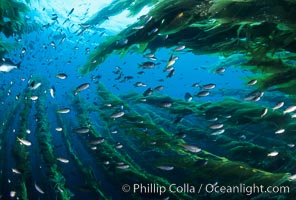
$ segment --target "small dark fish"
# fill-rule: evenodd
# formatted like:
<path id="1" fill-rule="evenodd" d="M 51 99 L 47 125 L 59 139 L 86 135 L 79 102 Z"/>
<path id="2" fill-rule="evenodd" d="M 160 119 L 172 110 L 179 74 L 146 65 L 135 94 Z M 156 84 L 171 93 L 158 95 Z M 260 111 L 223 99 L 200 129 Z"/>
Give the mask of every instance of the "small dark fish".
<path id="1" fill-rule="evenodd" d="M 54 47 L 56 46 L 54 41 L 51 41 L 50 44 L 53 48 Z"/>
<path id="2" fill-rule="evenodd" d="M 127 44 L 128 43 L 128 39 L 120 39 L 122 40 L 117 40 L 115 43 L 116 46 L 123 46 Z"/>
<path id="3" fill-rule="evenodd" d="M 186 46 L 185 45 L 181 45 L 177 47 L 173 50 L 176 51 L 180 51 L 186 48 Z"/>
<path id="4" fill-rule="evenodd" d="M 171 55 L 167 63 L 166 68 L 168 68 L 174 65 L 176 61 L 177 59 L 178 61 L 178 56 Z"/>
<path id="5" fill-rule="evenodd" d="M 251 80 L 247 83 L 248 86 L 255 85 L 257 82 L 257 80 L 255 79 Z"/>
<path id="6" fill-rule="evenodd" d="M 120 80 L 122 78 L 123 74 L 122 71 L 117 78 L 114 79 L 116 80 Z"/>
<path id="7" fill-rule="evenodd" d="M 74 10 L 74 8 L 72 8 L 69 13 L 68 16 L 72 14 Z"/>
<path id="8" fill-rule="evenodd" d="M 159 104 L 160 107 L 167 108 L 172 106 L 172 103 L 170 102 L 163 102 Z"/>
<path id="9" fill-rule="evenodd" d="M 159 91 L 164 89 L 164 86 L 158 86 L 154 88 L 155 91 Z"/>
<path id="10" fill-rule="evenodd" d="M 79 127 L 81 128 L 77 128 L 72 131 L 75 133 L 81 133 L 82 134 L 87 133 L 91 130 L 89 128 L 85 127 Z"/>
<path id="11" fill-rule="evenodd" d="M 84 83 L 80 85 L 75 89 L 74 94 L 75 95 L 79 94 L 77 93 L 80 92 L 87 89 L 88 87 L 89 89 L 90 84 L 88 83 Z"/>
<path id="12" fill-rule="evenodd" d="M 69 160 L 64 158 L 58 157 L 57 160 L 63 163 L 69 163 Z"/>
<path id="13" fill-rule="evenodd" d="M 191 85 L 193 86 L 191 87 L 199 87 L 199 83 L 195 83 Z"/>
<path id="14" fill-rule="evenodd" d="M 135 30 L 139 30 L 144 28 L 144 26 L 136 26 L 132 28 Z"/>
<path id="15" fill-rule="evenodd" d="M 184 97 L 185 101 L 189 102 L 192 101 L 192 97 L 193 98 L 191 94 L 187 92 L 186 92 Z"/>
<path id="16" fill-rule="evenodd" d="M 201 89 L 206 90 L 210 90 L 215 88 L 217 86 L 215 84 L 211 83 L 210 84 L 206 84 L 201 86 Z"/>
<path id="17" fill-rule="evenodd" d="M 50 27 L 50 23 L 42 25 L 42 28 L 46 28 Z"/>
<path id="18" fill-rule="evenodd" d="M 175 56 L 172 54 L 169 59 L 169 61 L 175 61 L 179 59 L 179 57 L 177 56 Z"/>
<path id="19" fill-rule="evenodd" d="M 225 131 L 225 129 L 219 129 L 211 133 L 212 136 L 213 134 L 214 136 L 223 134 Z"/>
<path id="20" fill-rule="evenodd" d="M 174 68 L 173 66 L 170 67 L 168 67 L 164 69 L 164 72 L 169 72 L 175 69 Z"/>
<path id="21" fill-rule="evenodd" d="M 195 153 L 197 153 L 201 151 L 202 150 L 198 147 L 193 145 L 190 145 L 182 143 L 183 144 L 178 144 L 183 147 L 190 152 Z"/>
<path id="22" fill-rule="evenodd" d="M 115 146 L 115 148 L 119 149 L 123 148 L 123 145 L 122 144 L 118 142 Z"/>
<path id="23" fill-rule="evenodd" d="M 59 44 L 61 44 L 65 41 L 66 37 L 65 35 L 60 41 Z"/>
<path id="24" fill-rule="evenodd" d="M 30 90 L 35 90 L 41 86 L 43 84 L 41 82 L 37 82 L 33 80 L 30 84 L 29 86 Z"/>
<path id="25" fill-rule="evenodd" d="M 258 101 L 264 94 L 265 93 L 259 90 L 256 90 L 248 94 L 244 97 L 244 100 L 251 101 Z"/>
<path id="26" fill-rule="evenodd" d="M 225 72 L 227 70 L 223 67 L 221 67 L 217 69 L 216 68 L 215 73 L 220 74 Z"/>
<path id="27" fill-rule="evenodd" d="M 23 55 L 26 51 L 26 48 L 25 47 L 21 49 L 23 50 L 21 52 Z"/>
<path id="28" fill-rule="evenodd" d="M 218 117 L 211 117 L 213 118 L 208 118 L 207 121 L 212 122 L 214 122 L 218 120 Z"/>
<path id="29" fill-rule="evenodd" d="M 204 97 L 209 95 L 211 93 L 208 91 L 201 91 L 196 94 L 195 95 L 195 96 L 200 97 Z"/>
<path id="30" fill-rule="evenodd" d="M 142 102 L 146 102 L 148 100 L 145 98 L 141 98 L 140 101 Z"/>
<path id="31" fill-rule="evenodd" d="M 122 117 L 125 113 L 122 111 L 118 112 L 117 112 L 111 115 L 110 118 L 111 118 L 115 120 L 117 118 Z"/>
<path id="32" fill-rule="evenodd" d="M 158 30 L 158 28 L 155 28 L 153 29 L 149 32 L 146 34 L 149 36 L 157 32 Z"/>
<path id="33" fill-rule="evenodd" d="M 174 120 L 173 124 L 176 124 L 183 121 L 184 118 L 180 116 L 178 117 Z"/>
<path id="34" fill-rule="evenodd" d="M 184 139 L 186 136 L 186 134 L 184 133 L 178 133 L 174 135 L 175 138 L 180 139 Z"/>
<path id="35" fill-rule="evenodd" d="M 134 78 L 133 76 L 125 76 L 124 79 L 126 80 L 130 80 Z"/>
<path id="36" fill-rule="evenodd" d="M 89 142 L 89 144 L 93 145 L 97 145 L 103 143 L 105 141 L 103 137 L 99 137 Z"/>
<path id="37" fill-rule="evenodd" d="M 141 67 L 145 69 L 151 69 L 155 67 L 155 63 L 149 61 L 147 62 L 146 62 L 139 64 L 139 67 Z"/>
<path id="38" fill-rule="evenodd" d="M 209 126 L 208 128 L 212 129 L 216 130 L 214 129 L 219 129 L 223 127 L 224 125 L 221 123 L 217 123 L 219 124 L 214 124 Z"/>
<path id="39" fill-rule="evenodd" d="M 63 73 L 60 73 L 56 75 L 56 78 L 62 79 L 66 79 L 67 78 L 67 74 Z"/>
<path id="40" fill-rule="evenodd" d="M 116 168 L 121 169 L 128 169 L 129 167 L 129 165 L 125 164 L 121 165 L 116 166 Z"/>
<path id="41" fill-rule="evenodd" d="M 148 53 L 143 56 L 146 58 L 150 58 L 155 57 L 154 53 Z"/>
<path id="42" fill-rule="evenodd" d="M 278 109 L 282 107 L 283 105 L 284 107 L 284 102 L 282 101 L 280 102 L 278 102 L 272 109 L 273 111 Z"/>
<path id="43" fill-rule="evenodd" d="M 50 19 L 54 21 L 58 19 L 58 16 L 55 16 Z"/>
<path id="44" fill-rule="evenodd" d="M 62 108 L 64 109 L 60 109 L 55 112 L 60 113 L 65 114 L 70 112 L 70 108 Z"/>
<path id="45" fill-rule="evenodd" d="M 171 78 L 174 74 L 175 72 L 174 68 L 173 70 L 171 70 L 167 76 L 167 78 Z"/>
<path id="46" fill-rule="evenodd" d="M 170 171 L 174 169 L 174 166 L 160 165 L 162 166 L 157 166 L 157 168 L 165 171 Z"/>
<path id="47" fill-rule="evenodd" d="M 149 58 L 155 57 L 156 56 L 152 53 L 148 53 L 144 55 L 144 57 Z"/>
<path id="48" fill-rule="evenodd" d="M 79 26 L 82 26 L 80 27 L 85 29 L 90 27 L 92 25 L 88 24 L 79 24 Z"/>
<path id="49" fill-rule="evenodd" d="M 67 18 L 62 24 L 63 25 L 68 21 L 71 19 Z"/>
<path id="50" fill-rule="evenodd" d="M 267 114 L 268 110 L 268 108 L 264 108 L 261 112 L 260 116 L 261 118 Z"/>
<path id="51" fill-rule="evenodd" d="M 143 94 L 144 96 L 148 96 L 152 95 L 153 91 L 153 89 L 152 88 L 148 88 Z"/>
<path id="52" fill-rule="evenodd" d="M 136 87 L 146 87 L 147 85 L 145 83 L 141 82 L 137 82 L 133 85 Z"/>
<path id="53" fill-rule="evenodd" d="M 40 194 L 44 194 L 44 191 L 38 186 L 36 182 L 34 184 L 35 188 Z"/>
<path id="54" fill-rule="evenodd" d="M 152 16 L 148 16 L 147 14 L 145 15 L 143 15 L 138 18 L 140 20 L 145 20 L 146 19 L 145 25 L 146 24 L 152 19 Z"/>

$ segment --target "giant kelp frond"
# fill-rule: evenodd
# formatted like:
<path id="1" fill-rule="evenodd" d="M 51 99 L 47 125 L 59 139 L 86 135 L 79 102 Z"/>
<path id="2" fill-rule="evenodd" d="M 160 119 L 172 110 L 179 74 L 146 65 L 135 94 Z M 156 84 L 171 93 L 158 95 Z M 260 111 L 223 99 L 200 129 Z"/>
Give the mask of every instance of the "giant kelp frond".
<path id="1" fill-rule="evenodd" d="M 3 55 L 11 50 L 12 50 L 17 47 L 19 47 L 19 44 L 18 43 L 4 42 L 0 36 L 0 57 L 4 56 Z"/>
<path id="2" fill-rule="evenodd" d="M 90 65 L 90 60 L 81 70 L 82 73 L 86 73 L 92 70 L 107 58 L 107 56 L 113 52 L 124 54 L 127 50 L 136 45 L 141 46 L 138 52 L 141 53 L 148 49 L 153 52 L 162 47 L 170 48 L 179 44 L 183 44 L 195 54 L 219 54 L 224 56 L 228 56 L 239 52 L 248 56 L 249 61 L 243 64 L 242 68 L 250 69 L 255 72 L 264 73 L 276 73 L 279 71 L 293 71 L 295 64 L 288 63 L 286 58 L 279 57 L 274 55 L 278 52 L 296 52 L 296 27 L 294 21 L 296 15 L 293 10 L 295 7 L 295 1 L 275 1 L 233 0 L 221 1 L 223 0 L 209 1 L 175 0 L 173 1 L 159 1 L 151 10 L 147 16 L 124 30 L 115 37 L 112 37 L 100 46 L 97 51 L 93 53 L 89 60 L 96 58 L 97 62 Z M 276 82 L 273 84 L 265 78 L 263 73 L 261 80 L 265 86 L 272 87 Z M 113 43 L 117 41 L 127 41 L 121 45 Z M 284 79 L 284 75 L 276 79 Z M 277 74 L 278 77 L 283 74 Z"/>
<path id="3" fill-rule="evenodd" d="M 0 3 L 0 32 L 2 32 L 8 37 L 12 35 L 14 33 L 21 31 L 21 26 L 25 24 L 24 18 L 22 15 L 29 11 L 29 9 L 27 5 L 23 3 L 13 0 L 1 0 Z"/>
<path id="4" fill-rule="evenodd" d="M 295 30 L 295 26 L 293 22 L 294 17 L 289 6 L 289 2 L 278 4 L 268 4 L 269 2 L 254 3 L 253 1 L 213 1 L 194 1 L 187 0 L 183 1 L 161 1 L 147 14 L 153 18 L 149 22 L 140 20 L 130 27 L 118 34 L 123 39 L 129 38 L 128 44 L 121 48 L 125 48 L 134 44 L 153 43 L 147 47 L 153 49 L 165 46 L 170 47 L 176 45 L 176 40 L 180 43 L 184 43 L 196 53 L 217 53 L 221 49 L 229 54 L 238 51 L 253 52 L 254 56 L 259 54 L 255 51 L 261 46 L 265 47 L 263 53 L 275 50 L 274 48 L 288 47 L 290 50 L 294 41 L 293 30 Z M 156 34 L 151 34 L 152 30 L 157 28 L 158 34 L 164 35 L 169 34 L 169 39 L 164 43 L 166 44 L 152 41 L 159 40 Z M 258 9 L 264 11 L 265 7 L 272 8 L 287 8 L 289 15 L 281 9 L 277 10 L 273 9 L 274 12 L 265 12 L 264 15 L 256 11 L 249 11 Z M 284 30 L 274 31 L 279 24 L 282 27 L 286 27 Z M 132 28 L 139 26 L 144 26 L 143 29 L 137 30 Z M 278 12 L 277 18 L 273 17 L 277 12 Z M 97 56 L 106 55 L 103 53 Z M 286 40 L 282 40 L 285 35 Z"/>
<path id="5" fill-rule="evenodd" d="M 98 48 L 93 52 L 91 54 L 89 57 L 89 58 L 85 65 L 87 67 L 85 67 L 81 69 L 80 70 L 81 73 L 85 74 L 95 69 L 98 63 L 102 63 L 107 57 L 109 54 L 113 52 L 116 48 L 116 41 L 117 41 L 121 38 L 118 36 L 115 36 L 108 38 L 105 42 L 100 45 L 100 48 Z"/>
<path id="6" fill-rule="evenodd" d="M 179 21 L 178 18 L 180 8 L 176 10 L 174 6 L 171 10 L 173 11 L 166 10 L 159 12 L 157 12 L 159 8 L 164 8 L 168 5 L 169 7 L 173 6 L 166 1 L 161 1 L 157 6 L 152 9 L 151 14 L 145 18 L 140 20 L 138 22 L 124 30 L 115 37 L 112 36 L 99 46 L 101 50 L 98 50 L 90 56 L 92 61 L 95 56 L 97 58 L 97 62 L 90 67 L 89 62 L 80 70 L 83 74 L 92 70 L 99 64 L 104 61 L 106 57 L 114 51 L 123 49 L 127 49 L 134 44 L 147 44 L 143 46 L 145 46 L 157 36 L 158 30 L 160 34 L 161 33 L 167 31 L 172 31 L 177 27 L 173 25 L 174 20 Z M 178 1 L 173 4 L 177 6 L 182 8 L 181 5 L 185 4 L 185 5 L 189 4 L 190 9 L 195 3 L 188 3 L 193 1 L 186 0 L 184 4 L 182 1 Z M 113 43 L 116 41 L 123 41 L 127 39 L 127 43 L 122 44 L 116 43 L 118 44 Z M 140 26 L 143 26 L 144 28 L 139 30 L 135 28 Z M 150 15 L 152 16 L 152 19 L 148 19 Z M 167 19 L 165 20 L 164 16 L 167 16 Z"/>

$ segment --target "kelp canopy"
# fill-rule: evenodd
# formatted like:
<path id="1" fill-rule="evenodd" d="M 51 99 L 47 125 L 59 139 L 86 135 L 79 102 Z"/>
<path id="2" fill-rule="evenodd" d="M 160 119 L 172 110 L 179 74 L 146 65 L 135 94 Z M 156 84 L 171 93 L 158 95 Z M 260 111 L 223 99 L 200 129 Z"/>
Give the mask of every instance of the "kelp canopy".
<path id="1" fill-rule="evenodd" d="M 21 26 L 25 25 L 25 19 L 23 15 L 27 12 L 29 11 L 29 9 L 26 4 L 19 2 L 15 0 L 1 0 L 0 5 L 0 32 L 4 33 L 5 36 L 8 37 L 12 35 L 13 33 L 17 33 L 21 31 Z"/>
<path id="2" fill-rule="evenodd" d="M 217 54 L 227 56 L 237 53 L 243 53 L 249 60 L 242 68 L 263 74 L 259 77 L 255 77 L 260 80 L 258 86 L 262 90 L 270 88 L 292 94 L 296 85 L 295 79 L 296 73 L 295 63 L 296 55 L 296 26 L 294 22 L 296 15 L 295 11 L 296 0 L 272 0 L 274 1 L 266 0 L 259 1 L 251 0 L 176 0 L 170 1 L 159 1 L 146 16 L 142 16 L 137 22 L 124 30 L 116 36 L 111 36 L 94 51 L 90 56 L 87 63 L 79 70 L 85 74 L 94 69 L 106 59 L 113 51 L 124 55 L 132 48 L 137 47 L 139 54 L 149 50 L 153 52 L 160 48 L 165 47 L 169 48 L 178 45 L 184 45 L 191 51 L 196 54 Z M 110 14 L 115 13 L 113 10 Z"/>
<path id="3" fill-rule="evenodd" d="M 4 34 L 6 37 L 10 37 L 14 34 L 20 34 L 23 32 L 23 28 L 26 22 L 24 16 L 29 10 L 29 8 L 26 4 L 13 0 L 1 0 L 0 3 L 0 32 Z M 2 58 L 2 55 L 15 47 L 15 44 L 10 43 L 6 42 L 3 42 L 1 36 L 0 37 L 0 55 Z"/>

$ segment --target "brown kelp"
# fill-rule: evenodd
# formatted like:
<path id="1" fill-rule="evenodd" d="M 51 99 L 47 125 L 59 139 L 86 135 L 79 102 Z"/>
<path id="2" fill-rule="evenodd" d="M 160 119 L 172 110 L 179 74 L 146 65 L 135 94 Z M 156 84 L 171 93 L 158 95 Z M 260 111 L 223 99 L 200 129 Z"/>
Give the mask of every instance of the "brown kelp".
<path id="1" fill-rule="evenodd" d="M 17 47 L 18 47 L 20 46 L 16 43 L 4 42 L 0 36 L 0 57 L 3 57 L 5 53 L 7 53 Z"/>
<path id="2" fill-rule="evenodd" d="M 29 11 L 29 10 L 28 6 L 24 3 L 13 0 L 2 0 L 0 3 L 0 12 L 1 16 L 0 23 L 0 32 L 5 33 L 3 34 L 7 37 L 11 36 L 15 33 L 16 34 L 20 34 L 22 30 L 21 31 L 22 26 L 26 23 L 23 15 L 27 12 Z"/>
<path id="3" fill-rule="evenodd" d="M 48 172 L 51 185 L 54 189 L 55 192 L 59 199 L 68 200 L 66 199 L 71 199 L 72 194 L 68 188 L 66 186 L 66 181 L 57 164 L 57 160 L 54 151 L 54 149 L 51 143 L 52 141 L 52 136 L 49 129 L 49 124 L 45 107 L 45 100 L 43 95 L 43 99 L 41 98 L 38 100 L 37 105 L 37 111 L 36 118 L 38 119 L 37 124 L 37 138 L 39 145 L 41 149 L 41 152 L 45 161 L 49 166 L 49 170 Z"/>
<path id="4" fill-rule="evenodd" d="M 31 145 L 31 142 L 27 139 L 29 136 L 28 132 L 27 134 L 28 126 L 28 121 L 29 117 L 28 117 L 32 106 L 32 102 L 30 99 L 24 98 L 22 103 L 24 107 L 21 113 L 20 114 L 20 123 L 18 133 L 16 136 L 16 138 L 13 149 L 13 155 L 15 158 L 16 164 L 15 169 L 21 173 L 17 178 L 18 178 L 15 188 L 16 195 L 25 200 L 29 199 L 28 196 L 28 189 L 26 189 L 33 185 L 32 184 L 32 174 L 30 166 L 29 156 L 33 156 L 29 154 L 29 149 Z M 24 94 L 26 95 L 30 95 L 30 91 L 26 93 Z"/>
<path id="5" fill-rule="evenodd" d="M 133 184 L 137 183 L 148 184 L 154 182 L 167 188 L 177 180 L 194 185 L 208 184 L 208 180 L 215 181 L 222 185 L 236 185 L 238 181 L 248 185 L 255 183 L 259 185 L 290 186 L 290 194 L 281 194 L 283 198 L 291 198 L 294 194 L 295 182 L 290 182 L 289 178 L 295 169 L 295 161 L 292 150 L 287 150 L 287 145 L 294 140 L 295 124 L 289 115 L 284 115 L 281 110 L 276 110 L 261 117 L 261 111 L 264 107 L 255 103 L 232 98 L 226 98 L 222 101 L 214 102 L 188 102 L 163 95 L 156 94 L 144 97 L 138 94 L 129 94 L 118 97 L 107 90 L 102 84 L 98 84 L 97 104 L 88 104 L 81 94 L 69 97 L 73 102 L 71 112 L 75 113 L 71 119 L 56 113 L 62 128 L 61 134 L 69 152 L 84 177 L 85 185 L 101 197 L 108 199 L 109 195 L 104 186 L 104 182 L 98 183 L 93 171 L 98 168 L 118 192 L 122 193 L 121 188 L 123 183 Z M 66 186 L 65 177 L 56 160 L 56 155 L 45 106 L 45 95 L 38 94 L 39 98 L 36 104 L 37 131 L 36 137 L 40 146 L 42 157 L 48 165 L 48 171 L 46 171 L 50 178 L 50 184 L 61 199 L 70 199 L 71 195 Z M 89 153 L 90 158 L 96 161 L 94 166 L 86 166 L 81 157 L 75 149 L 80 142 Z M 218 135 L 211 135 L 217 126 L 212 126 L 216 116 L 219 123 L 223 123 L 226 131 Z M 125 194 L 128 199 L 138 199 L 143 197 L 159 198 L 158 194 L 136 194 Z M 195 199 L 197 195 L 183 193 L 166 194 L 172 198 Z M 203 190 L 197 197 L 202 198 L 223 198 L 224 194 L 207 194 Z M 287 133 L 277 136 L 273 131 L 280 127 L 285 128 Z M 20 191 L 25 194 L 28 186 L 22 181 Z M 254 124 L 267 132 L 261 131 L 259 137 L 255 130 Z M 181 121 L 177 122 L 171 118 L 173 116 L 185 118 Z M 260 198 L 265 194 L 251 194 L 255 198 Z M 235 194 L 234 197 L 245 197 L 241 194 Z M 163 106 L 164 104 L 170 102 L 172 106 Z M 27 114 L 29 109 L 24 109 L 23 113 Z M 186 138 L 177 133 L 187 134 Z M 87 130 L 74 128 L 78 126 Z M 275 150 L 280 155 L 274 155 Z M 22 120 L 25 125 L 27 120 Z M 24 139 L 25 135 L 20 135 Z M 234 175 L 238 179 L 233 179 Z"/>
<path id="6" fill-rule="evenodd" d="M 145 26 L 139 30 L 132 29 L 135 24 L 118 34 L 119 39 L 128 39 L 128 44 L 113 46 L 113 49 L 105 49 L 104 52 L 94 52 L 89 60 L 93 60 L 101 55 L 114 51 L 127 49 L 135 44 L 147 46 L 151 42 L 150 48 L 157 44 L 154 48 L 175 46 L 177 42 L 185 45 L 194 52 L 211 53 L 226 53 L 230 54 L 236 51 L 251 53 L 252 50 L 259 51 L 255 45 L 262 46 L 268 46 L 262 51 L 269 52 L 276 51 L 281 48 L 288 45 L 280 44 L 276 45 L 278 49 L 274 49 L 265 43 L 271 43 L 270 39 L 264 39 L 276 27 L 277 23 L 286 23 L 281 25 L 287 27 L 282 31 L 287 31 L 287 34 L 293 35 L 294 26 L 291 20 L 293 19 L 292 12 L 287 16 L 286 12 L 280 12 L 279 19 L 273 19 L 274 13 L 271 8 L 265 15 L 252 16 L 254 13 L 250 12 L 250 6 L 254 11 L 254 5 L 258 9 L 263 9 L 266 7 L 276 8 L 276 2 L 271 5 L 266 1 L 262 1 L 258 4 L 253 1 L 244 2 L 230 1 L 186 1 L 174 1 L 174 3 L 167 1 L 162 1 L 147 14 L 153 18 L 146 24 L 142 22 Z M 291 9 L 293 2 L 284 1 L 280 6 L 284 8 Z M 164 43 L 157 42 L 158 34 L 165 36 L 170 35 Z M 158 28 L 157 34 L 147 34 L 154 28 Z M 258 51 L 251 55 L 259 57 Z M 293 39 L 289 42 L 284 42 L 292 45 Z M 87 64 L 83 71 L 87 73 Z M 112 36 L 108 41 L 115 40 Z M 98 59 L 96 65 L 101 64 Z M 277 38 L 272 39 L 281 42 Z M 259 38 L 263 41 L 258 42 Z M 155 44 L 152 40 L 156 40 Z M 140 50 L 146 50 L 146 48 Z"/>
<path id="7" fill-rule="evenodd" d="M 14 121 L 16 115 L 20 109 L 18 109 L 22 106 L 21 101 L 16 101 L 16 102 L 12 104 L 9 108 L 4 114 L 0 128 L 0 150 L 1 154 L 0 165 L 1 169 L 5 169 L 10 170 L 12 169 L 8 169 L 7 164 L 9 164 L 5 161 L 9 160 L 6 158 L 11 155 L 10 154 L 7 153 L 7 149 L 10 149 L 10 144 L 9 140 L 10 133 L 11 132 L 7 131 L 12 125 Z M 0 173 L 0 193 L 4 195 L 5 190 L 12 189 L 7 187 L 6 177 L 7 179 L 6 171 L 2 170 L 2 173 Z M 18 145 L 13 142 L 14 146 Z"/>
<path id="8" fill-rule="evenodd" d="M 289 136 L 293 134 L 293 121 L 289 116 L 285 116 L 280 112 L 274 112 L 270 113 L 262 119 L 258 116 L 263 108 L 257 105 L 232 99 L 226 99 L 222 101 L 209 104 L 192 102 L 193 103 L 187 103 L 195 106 L 180 105 L 181 101 L 175 100 L 172 107 L 160 109 L 157 105 L 151 103 L 151 98 L 160 102 L 167 97 L 156 96 L 148 97 L 146 102 L 133 102 L 129 95 L 128 101 L 133 103 L 135 109 L 142 113 L 148 113 L 157 125 L 176 133 L 175 137 L 186 137 L 190 140 L 206 143 L 209 147 L 208 151 L 228 158 L 232 160 L 241 161 L 253 167 L 275 172 L 289 172 L 293 173 L 295 169 L 295 160 L 293 156 L 293 148 L 288 148 L 289 144 L 293 142 L 295 138 Z M 276 151 L 280 152 L 280 156 L 276 158 L 271 158 L 267 156 L 271 151 Z M 282 127 L 286 134 L 276 136 L 276 132 Z M 165 116 L 177 116 L 174 118 L 182 117 L 182 121 L 177 122 L 173 118 L 171 119 Z M 185 111 L 188 107 L 196 108 L 189 113 Z M 153 106 L 149 107 L 139 105 L 135 106 L 137 104 L 144 104 L 145 103 Z M 258 133 L 257 128 L 260 127 L 265 131 Z M 147 112 L 153 108 L 154 112 Z M 210 129 L 217 127 L 219 129 Z M 198 124 L 193 122 L 198 121 Z M 181 112 L 183 109 L 185 112 Z"/>
<path id="9" fill-rule="evenodd" d="M 96 159 L 99 164 L 105 163 L 104 167 L 105 174 L 111 177 L 115 175 L 117 178 L 112 180 L 112 183 L 118 185 L 118 189 L 121 189 L 121 183 L 132 183 L 135 179 L 142 183 L 148 183 L 152 180 L 156 183 L 167 187 L 171 184 L 167 180 L 159 176 L 155 176 L 147 171 L 143 171 L 143 169 L 127 154 L 122 153 L 119 148 L 118 148 L 112 144 L 113 139 L 107 137 L 103 142 L 96 146 L 97 150 L 92 152 Z M 82 100 L 79 100 L 79 97 L 77 96 L 75 103 L 78 115 L 78 120 L 82 126 L 88 126 L 90 130 L 89 135 L 90 138 L 99 138 L 106 137 L 94 128 L 96 126 L 95 122 L 89 123 L 88 119 L 88 113 L 82 105 L 84 105 Z M 133 199 L 137 199 L 141 197 L 141 195 L 148 195 L 146 194 L 129 194 L 127 198 Z M 171 196 L 178 198 L 191 198 L 186 194 L 171 194 Z M 102 131 L 106 133 L 108 131 L 108 127 L 104 126 L 107 128 L 101 127 Z M 114 103 L 118 99 L 114 98 L 110 98 L 109 100 Z M 104 116 L 104 112 L 99 112 L 100 116 L 107 120 Z M 150 196 L 152 197 L 156 195 L 151 193 Z M 102 86 L 100 84 L 100 89 Z M 108 124 L 108 121 L 105 122 Z"/>
<path id="10" fill-rule="evenodd" d="M 97 181 L 92 172 L 92 168 L 91 168 L 88 166 L 84 165 L 84 164 L 81 158 L 79 158 L 79 157 L 75 151 L 73 145 L 67 136 L 67 133 L 71 132 L 71 130 L 68 130 L 68 127 L 64 125 L 63 127 L 62 125 L 62 132 L 63 138 L 67 146 L 67 148 L 74 160 L 75 160 L 76 164 L 79 168 L 83 175 L 84 180 L 85 184 L 88 188 L 92 188 L 98 195 L 99 198 L 106 199 L 111 199 L 103 193 L 105 192 L 103 190 L 102 192 L 101 184 L 98 182 Z M 61 123 L 61 124 L 65 124 L 65 122 L 61 116 L 57 115 L 58 121 L 62 122 Z"/>
<path id="11" fill-rule="evenodd" d="M 243 64 L 242 68 L 261 73 L 258 78 L 260 83 L 257 87 L 263 90 L 270 88 L 292 94 L 291 88 L 295 87 L 295 27 L 293 20 L 296 16 L 292 10 L 295 6 L 295 1 L 262 1 L 258 2 L 253 0 L 243 1 L 230 0 L 224 1 L 220 0 L 214 1 L 200 1 L 182 0 L 178 1 L 161 1 L 154 7 L 150 11 L 147 16 L 124 30 L 117 35 L 109 37 L 91 54 L 86 64 L 79 70 L 84 74 L 94 69 L 108 57 L 113 51 L 124 55 L 129 49 L 137 47 L 139 54 L 147 50 L 154 52 L 159 48 L 165 47 L 170 48 L 180 44 L 185 45 L 188 50 L 196 54 L 215 54 L 227 56 L 239 52 L 247 57 L 249 61 Z M 292 60 L 292 63 L 287 61 Z"/>
<path id="12" fill-rule="evenodd" d="M 26 28 L 27 30 L 26 22 L 24 18 L 24 15 L 29 11 L 29 7 L 24 3 L 12 0 L 4 0 L 0 2 L 0 32 L 4 34 L 6 37 L 13 36 L 13 34 L 21 34 Z M 2 37 L 0 37 L 0 57 L 3 57 L 4 54 L 9 52 L 9 51 L 14 49 L 12 48 L 18 47 L 18 44 L 16 43 L 7 42 L 3 41 Z"/>
<path id="13" fill-rule="evenodd" d="M 244 181 L 244 183 L 250 183 L 254 182 L 266 185 L 291 185 L 288 181 L 289 173 L 285 172 L 294 170 L 293 158 L 292 153 L 288 154 L 283 154 L 283 158 L 291 160 L 291 165 L 287 166 L 289 168 L 279 168 L 278 171 L 284 173 L 272 173 L 258 168 L 264 168 L 269 171 L 274 163 L 266 157 L 270 149 L 262 148 L 258 145 L 254 145 L 245 141 L 232 141 L 232 139 L 227 140 L 228 136 L 221 136 L 224 141 L 219 139 L 215 144 L 224 151 L 232 151 L 229 155 L 218 156 L 209 152 L 213 151 L 206 147 L 197 154 L 192 154 L 182 147 L 185 141 L 180 138 L 176 138 L 174 133 L 165 130 L 165 126 L 161 121 L 166 119 L 166 117 L 158 116 L 148 106 L 147 110 L 141 106 L 140 112 L 152 116 L 148 118 L 139 114 L 135 110 L 139 109 L 135 104 L 138 99 L 136 95 L 133 101 L 132 95 L 126 95 L 130 98 L 125 100 L 133 105 L 132 108 L 126 103 L 105 90 L 103 86 L 99 86 L 99 92 L 102 106 L 99 110 L 104 109 L 104 112 L 99 111 L 101 116 L 107 123 L 109 127 L 116 127 L 115 130 L 119 130 L 119 135 L 115 136 L 117 141 L 125 141 L 121 143 L 129 147 L 124 147 L 131 157 L 136 152 L 141 152 L 145 158 L 146 162 L 139 164 L 143 169 L 157 173 L 154 171 L 157 166 L 165 168 L 162 166 L 170 167 L 184 174 L 188 174 L 188 177 L 182 177 L 191 183 L 198 183 L 204 179 L 209 179 L 209 174 L 213 174 L 211 180 L 216 179 L 223 180 L 223 184 L 235 184 L 232 178 L 236 174 L 240 174 L 240 181 Z M 266 166 L 254 165 L 255 163 L 249 162 L 250 166 L 238 161 L 235 154 L 245 152 L 254 152 L 254 154 L 249 154 L 248 158 L 255 157 L 259 152 L 258 159 L 266 158 Z M 198 134 L 197 136 L 205 142 L 204 138 L 211 140 L 215 136 L 207 136 L 204 130 L 191 128 L 187 129 L 178 129 L 187 134 Z M 110 109 L 116 109 L 119 105 L 124 107 L 125 114 L 119 118 L 113 119 L 106 112 Z M 208 111 L 215 109 L 221 102 L 213 105 L 199 105 L 192 102 L 197 109 L 203 109 L 202 113 Z M 174 110 L 174 106 L 167 108 L 156 108 L 166 111 Z M 152 96 L 147 98 L 148 104 L 152 102 L 149 99 L 157 98 L 160 99 L 162 97 Z M 174 175 L 171 173 L 169 177 L 165 176 L 168 180 L 173 179 Z M 238 148 L 232 148 L 242 146 L 247 145 L 243 151 Z M 178 100 L 171 99 L 174 104 L 178 104 Z M 251 110 L 252 115 L 261 114 Z M 195 165 L 199 166 L 198 171 L 193 169 Z M 247 158 L 243 158 L 244 162 L 248 163 Z M 195 115 L 193 111 L 191 114 L 186 113 L 186 115 Z M 216 115 L 224 115 L 225 113 L 218 113 Z M 199 110 L 196 116 L 200 116 Z M 228 109 L 224 112 L 230 113 Z M 234 146 L 223 146 L 226 144 Z M 111 108 L 106 107 L 107 103 Z M 151 164 L 155 165 L 154 170 Z M 178 109 L 183 109 L 180 105 Z M 225 106 L 230 104 L 227 102 Z M 230 109 L 236 110 L 234 107 Z M 236 116 L 234 119 L 240 118 Z M 89 109 L 94 111 L 94 108 Z"/>

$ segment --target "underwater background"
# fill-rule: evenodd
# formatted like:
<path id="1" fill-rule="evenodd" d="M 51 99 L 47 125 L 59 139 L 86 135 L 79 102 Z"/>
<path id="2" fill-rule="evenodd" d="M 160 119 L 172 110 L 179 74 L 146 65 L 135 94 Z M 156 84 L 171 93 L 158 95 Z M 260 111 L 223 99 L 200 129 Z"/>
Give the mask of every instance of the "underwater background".
<path id="1" fill-rule="evenodd" d="M 63 199 L 90 199 L 145 199 L 149 200 L 188 199 L 296 199 L 296 160 L 295 156 L 296 130 L 296 0 L 112 0 L 92 1 L 0 0 L 0 7 L 0 155 L 0 199 Z"/>

